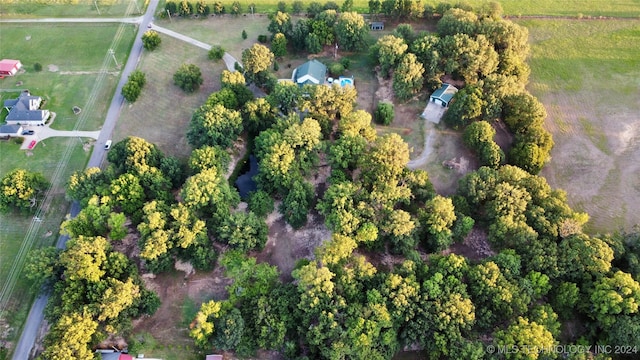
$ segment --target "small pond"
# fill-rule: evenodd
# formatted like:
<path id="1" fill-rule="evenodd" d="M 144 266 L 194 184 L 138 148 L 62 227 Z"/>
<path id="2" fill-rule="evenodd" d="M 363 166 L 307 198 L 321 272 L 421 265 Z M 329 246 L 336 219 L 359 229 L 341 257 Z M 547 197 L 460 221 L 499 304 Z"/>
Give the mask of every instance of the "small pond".
<path id="1" fill-rule="evenodd" d="M 257 159 L 254 155 L 250 155 L 248 165 L 248 170 L 246 164 L 244 166 L 243 173 L 239 176 L 235 182 L 235 185 L 238 190 L 239 194 L 242 199 L 246 199 L 249 193 L 253 191 L 257 190 L 257 185 L 253 178 L 254 176 L 258 174 L 258 164 Z"/>

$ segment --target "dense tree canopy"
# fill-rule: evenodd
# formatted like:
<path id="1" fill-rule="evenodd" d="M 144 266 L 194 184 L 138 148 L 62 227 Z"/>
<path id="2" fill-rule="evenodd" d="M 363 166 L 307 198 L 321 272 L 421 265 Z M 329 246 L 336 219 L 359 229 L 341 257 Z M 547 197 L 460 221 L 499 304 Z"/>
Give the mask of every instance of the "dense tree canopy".
<path id="1" fill-rule="evenodd" d="M 24 169 L 15 169 L 6 174 L 2 179 L 0 183 L 0 212 L 6 212 L 13 210 L 24 212 L 36 207 L 38 203 L 38 196 L 47 189 L 49 184 L 42 174 L 28 171 Z"/>

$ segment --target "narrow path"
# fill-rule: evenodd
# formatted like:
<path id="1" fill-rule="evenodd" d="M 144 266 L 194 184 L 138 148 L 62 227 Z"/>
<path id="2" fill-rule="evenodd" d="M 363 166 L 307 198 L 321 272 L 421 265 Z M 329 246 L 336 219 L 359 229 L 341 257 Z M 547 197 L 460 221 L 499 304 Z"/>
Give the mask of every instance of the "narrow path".
<path id="1" fill-rule="evenodd" d="M 422 153 L 416 158 L 408 162 L 407 165 L 408 168 L 414 170 L 420 168 L 426 164 L 429 156 L 432 152 L 435 139 L 436 133 L 435 125 L 431 122 L 425 119 L 424 122 L 424 145 Z"/>
<path id="2" fill-rule="evenodd" d="M 0 20 L 0 23 L 127 23 L 136 24 L 142 22 L 143 16 L 137 17 L 111 18 L 51 18 L 29 19 L 4 19 Z"/>
<path id="3" fill-rule="evenodd" d="M 151 24 L 151 29 L 164 34 L 188 43 L 201 48 L 208 51 L 211 50 L 212 46 L 203 42 L 181 34 L 166 28 L 159 26 L 155 24 Z M 225 52 L 223 59 L 228 70 L 233 72 L 235 69 L 235 62 L 241 63 L 231 55 L 229 53 Z"/>

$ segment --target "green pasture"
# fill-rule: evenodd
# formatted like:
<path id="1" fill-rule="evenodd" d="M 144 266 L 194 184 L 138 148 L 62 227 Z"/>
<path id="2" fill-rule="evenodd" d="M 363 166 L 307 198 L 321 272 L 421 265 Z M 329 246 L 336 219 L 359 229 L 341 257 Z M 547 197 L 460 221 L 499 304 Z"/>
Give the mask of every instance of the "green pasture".
<path id="1" fill-rule="evenodd" d="M 207 51 L 176 39 L 161 34 L 162 42 L 159 48 L 152 52 L 145 51 L 141 57 L 138 69 L 145 73 L 147 81 L 138 99 L 132 104 L 127 104 L 123 107 L 113 135 L 113 142 L 121 140 L 129 135 L 141 137 L 159 146 L 165 154 L 185 158 L 189 156 L 192 148 L 187 144 L 186 133 L 193 111 L 203 104 L 211 93 L 220 89 L 220 73 L 226 68 L 223 61 L 215 62 L 208 59 Z M 173 75 L 182 63 L 191 63 L 197 65 L 201 70 L 204 82 L 198 91 L 189 95 L 173 84 Z"/>
<path id="2" fill-rule="evenodd" d="M 529 29 L 531 46 L 530 66 L 531 70 L 529 89 L 545 106 L 549 115 L 547 125 L 552 130 L 556 146 L 552 152 L 552 161 L 543 172 L 553 186 L 566 189 L 570 204 L 579 210 L 588 212 L 593 220 L 586 227 L 593 232 L 606 232 L 623 228 L 630 229 L 637 220 L 635 205 L 638 201 L 638 193 L 627 186 L 635 181 L 636 175 L 628 173 L 639 160 L 633 151 L 634 131 L 640 111 L 638 96 L 640 92 L 640 24 L 637 20 L 528 20 L 517 21 Z"/>
<path id="3" fill-rule="evenodd" d="M 109 17 L 132 16 L 140 15 L 140 11 L 144 13 L 147 0 L 69 0 L 65 2 L 22 0 L 0 0 L 0 12 L 3 17 L 16 18 L 47 17 Z"/>
<path id="4" fill-rule="evenodd" d="M 596 0 L 524 0 L 498 0 L 506 15 L 515 16 L 521 15 L 526 16 L 534 15 L 565 16 L 575 17 L 580 16 L 634 17 L 640 16 L 640 0 L 612 0 L 608 1 Z M 279 0 L 240 0 L 244 13 L 250 13 L 250 4 L 255 4 L 254 13 L 267 13 L 276 11 Z M 364 14 L 369 13 L 368 0 L 354 0 L 353 10 Z M 461 2 L 457 0 L 422 0 L 423 4 L 435 6 L 442 2 L 454 4 Z M 491 1 L 485 0 L 464 0 L 473 7 L 478 8 Z M 233 1 L 221 1 L 228 9 Z M 307 0 L 302 0 L 305 8 L 313 1 Z M 290 12 L 292 1 L 286 1 Z M 340 7 L 344 1 L 336 1 Z M 207 3 L 213 3 L 213 0 L 208 0 Z M 316 1 L 323 4 L 327 1 Z"/>

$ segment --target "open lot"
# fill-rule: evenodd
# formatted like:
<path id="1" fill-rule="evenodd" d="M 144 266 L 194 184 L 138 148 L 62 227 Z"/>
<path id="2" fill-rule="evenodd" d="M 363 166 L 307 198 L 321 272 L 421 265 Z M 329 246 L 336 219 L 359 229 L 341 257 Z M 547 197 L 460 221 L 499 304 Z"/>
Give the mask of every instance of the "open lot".
<path id="1" fill-rule="evenodd" d="M 640 25 L 639 21 L 561 20 L 521 20 L 520 24 L 529 28 L 532 53 L 529 63 L 532 69 L 529 89 L 544 104 L 548 114 L 547 127 L 553 134 L 556 145 L 552 151 L 552 159 L 542 172 L 552 186 L 567 190 L 569 202 L 573 207 L 590 214 L 591 220 L 586 227 L 593 232 L 612 231 L 623 228 L 629 230 L 638 220 L 640 209 L 640 121 L 640 49 L 637 45 L 640 41 Z"/>
<path id="2" fill-rule="evenodd" d="M 220 75 L 222 70 L 226 68 L 223 61 L 213 62 L 207 58 L 207 51 L 161 34 L 162 44 L 156 51 L 143 53 L 138 69 L 145 73 L 147 81 L 140 96 L 135 103 L 124 106 L 114 132 L 113 140 L 116 142 L 130 136 L 138 136 L 158 145 L 165 154 L 185 159 L 190 155 L 191 148 L 186 139 L 186 133 L 193 111 L 203 104 L 211 93 L 220 89 Z M 173 73 L 184 63 L 191 63 L 197 65 L 201 70 L 204 82 L 196 92 L 188 94 L 173 84 Z"/>

